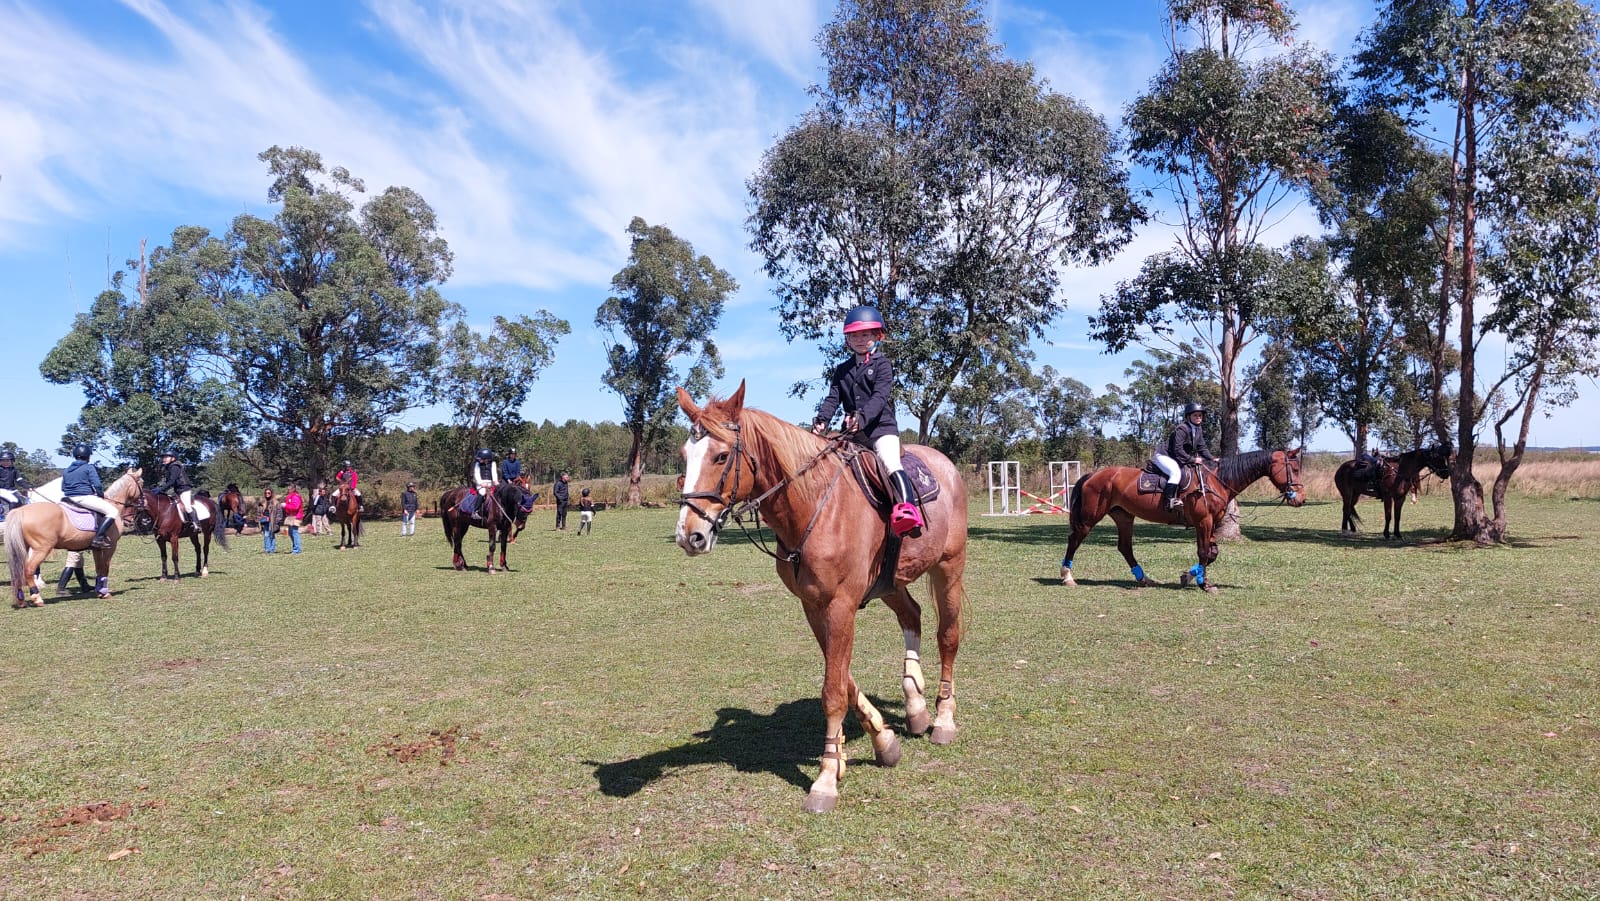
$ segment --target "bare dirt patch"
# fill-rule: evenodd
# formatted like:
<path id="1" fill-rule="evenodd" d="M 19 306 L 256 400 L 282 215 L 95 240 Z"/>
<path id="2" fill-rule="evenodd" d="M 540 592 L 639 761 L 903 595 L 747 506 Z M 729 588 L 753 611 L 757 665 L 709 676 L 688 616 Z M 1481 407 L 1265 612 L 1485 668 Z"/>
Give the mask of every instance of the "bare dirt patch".
<path id="1" fill-rule="evenodd" d="M 69 841 L 77 843 L 88 832 L 108 833 L 116 821 L 127 819 L 136 807 L 131 803 L 118 804 L 104 801 L 96 801 L 59 810 L 45 818 L 26 835 L 13 841 L 12 846 L 21 849 L 25 858 L 62 849 L 61 845 Z M 162 806 L 162 802 L 146 801 L 136 806 L 142 809 L 152 809 Z"/>
<path id="2" fill-rule="evenodd" d="M 457 757 L 459 747 L 462 742 L 474 740 L 477 736 L 471 735 L 462 736 L 460 725 L 454 725 L 444 730 L 431 730 L 426 737 L 410 742 L 404 741 L 401 734 L 392 735 L 390 740 L 368 747 L 369 754 L 381 751 L 387 756 L 402 763 L 408 763 L 428 756 L 437 751 L 439 766 L 446 766 Z"/>

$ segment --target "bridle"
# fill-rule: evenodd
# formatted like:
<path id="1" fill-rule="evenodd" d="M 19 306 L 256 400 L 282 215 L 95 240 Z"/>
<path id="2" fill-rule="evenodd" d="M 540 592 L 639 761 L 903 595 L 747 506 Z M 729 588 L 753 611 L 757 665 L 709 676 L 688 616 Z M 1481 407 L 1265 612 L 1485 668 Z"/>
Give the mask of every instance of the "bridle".
<path id="1" fill-rule="evenodd" d="M 1280 490 L 1281 499 L 1285 502 L 1291 502 L 1304 493 L 1303 483 L 1298 480 L 1299 472 L 1299 460 L 1298 455 L 1292 455 L 1287 451 L 1283 451 L 1286 476 L 1287 487 Z"/>

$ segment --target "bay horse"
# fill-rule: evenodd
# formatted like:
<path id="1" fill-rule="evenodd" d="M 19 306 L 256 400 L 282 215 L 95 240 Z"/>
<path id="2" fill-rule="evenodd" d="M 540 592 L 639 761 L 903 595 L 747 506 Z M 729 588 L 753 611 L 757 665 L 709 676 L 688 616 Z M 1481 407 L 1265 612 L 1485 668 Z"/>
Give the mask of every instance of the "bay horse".
<path id="1" fill-rule="evenodd" d="M 498 568 L 509 571 L 506 556 L 507 545 L 512 539 L 514 530 L 518 531 L 517 518 L 520 513 L 522 525 L 526 524 L 526 514 L 519 511 L 526 494 L 525 489 L 513 482 L 502 482 L 480 500 L 485 506 L 483 520 L 474 520 L 472 514 L 461 511 L 458 506 L 466 496 L 476 490 L 471 487 L 460 487 L 448 490 L 440 497 L 439 508 L 445 536 L 453 548 L 452 564 L 457 571 L 465 570 L 467 566 L 462 545 L 465 537 L 472 527 L 487 529 L 489 546 L 486 564 L 486 572 L 496 572 L 495 547 L 497 540 L 500 548 Z"/>
<path id="2" fill-rule="evenodd" d="M 1360 496 L 1367 495 L 1380 499 L 1384 507 L 1384 540 L 1391 537 L 1390 523 L 1392 518 L 1394 539 L 1400 538 L 1400 518 L 1407 494 L 1415 491 L 1422 479 L 1424 469 L 1443 479 L 1448 478 L 1454 452 L 1446 445 L 1432 445 L 1403 453 L 1394 458 L 1380 457 L 1381 464 L 1376 484 L 1363 476 L 1358 460 L 1344 461 L 1336 470 L 1334 480 L 1342 501 L 1341 533 L 1352 533 L 1358 530 L 1360 519 L 1355 508 Z"/>
<path id="3" fill-rule="evenodd" d="M 359 548 L 359 539 L 362 529 L 360 503 L 360 497 L 346 485 L 338 496 L 330 499 L 329 518 L 339 524 L 340 532 L 336 550 Z"/>
<path id="4" fill-rule="evenodd" d="M 1108 514 L 1118 527 L 1118 547 L 1139 586 L 1160 584 L 1146 575 L 1133 554 L 1132 529 L 1135 517 L 1155 523 L 1195 528 L 1198 563 L 1180 577 L 1184 587 L 1193 581 L 1212 594 L 1217 587 L 1205 581 L 1205 570 L 1220 554 L 1213 535 L 1230 502 L 1255 481 L 1266 475 L 1291 507 L 1300 507 L 1306 499 L 1300 477 L 1300 450 L 1275 449 L 1223 457 L 1214 469 L 1200 468 L 1200 478 L 1183 489 L 1183 506 L 1169 510 L 1160 493 L 1142 494 L 1137 490 L 1141 467 L 1108 466 L 1081 477 L 1072 489 L 1070 503 L 1071 534 L 1061 567 L 1062 584 L 1074 587 L 1072 568 L 1075 553 L 1092 528 Z"/>
<path id="5" fill-rule="evenodd" d="M 179 576 L 179 549 L 181 538 L 188 537 L 193 545 L 196 562 L 196 574 L 201 577 L 208 576 L 209 549 L 214 534 L 221 546 L 227 548 L 226 524 L 219 510 L 219 503 L 197 492 L 192 497 L 194 506 L 204 508 L 209 515 L 210 529 L 206 528 L 206 520 L 202 520 L 202 527 L 197 531 L 180 510 L 176 499 L 146 490 L 143 494 L 144 510 L 135 518 L 139 533 L 154 534 L 162 560 L 162 581 L 168 581 L 168 546 L 171 550 L 171 581 L 176 582 Z"/>
<path id="6" fill-rule="evenodd" d="M 229 523 L 238 523 L 234 526 L 236 535 L 242 535 L 244 527 L 244 500 L 242 492 L 236 483 L 229 483 L 226 487 L 216 498 L 216 504 L 225 530 Z"/>
<path id="7" fill-rule="evenodd" d="M 38 575 L 39 567 L 50 553 L 57 548 L 79 551 L 89 550 L 94 536 L 92 530 L 84 531 L 75 527 L 58 504 L 36 502 L 14 509 L 5 519 L 5 544 L 14 596 L 12 607 L 43 606 Z M 130 468 L 108 486 L 103 492 L 105 499 L 118 506 L 120 514 L 107 531 L 110 547 L 92 550 L 96 569 L 96 594 L 102 598 L 110 598 L 109 579 L 111 561 L 124 528 L 132 528 L 134 514 L 143 507 L 142 469 Z"/>
<path id="8" fill-rule="evenodd" d="M 857 613 L 871 597 L 881 597 L 897 617 L 905 647 L 903 686 L 907 732 L 920 735 L 930 729 L 921 664 L 921 610 L 907 586 L 926 572 L 936 605 L 940 676 L 931 741 L 943 746 L 956 738 L 954 668 L 960 640 L 967 543 L 967 506 L 964 482 L 950 460 L 932 448 L 908 445 L 902 453 L 920 458 L 934 481 L 923 485 L 923 494 L 938 494 L 923 503 L 927 523 L 918 537 L 896 538 L 888 528 L 888 513 L 867 499 L 850 474 L 850 452 L 873 455 L 841 438 L 827 439 L 744 404 L 745 383 L 727 400 L 712 399 L 701 409 L 680 386 L 677 403 L 692 424 L 683 452 L 686 463 L 675 539 L 689 557 L 711 552 L 725 523 L 754 515 L 775 533 L 777 546 L 776 570 L 785 587 L 798 598 L 825 660 L 821 696 L 826 725 L 819 773 L 802 806 L 809 813 L 834 809 L 846 767 L 842 720 L 852 706 L 881 766 L 895 766 L 901 757 L 900 739 L 857 685 L 850 671 Z"/>

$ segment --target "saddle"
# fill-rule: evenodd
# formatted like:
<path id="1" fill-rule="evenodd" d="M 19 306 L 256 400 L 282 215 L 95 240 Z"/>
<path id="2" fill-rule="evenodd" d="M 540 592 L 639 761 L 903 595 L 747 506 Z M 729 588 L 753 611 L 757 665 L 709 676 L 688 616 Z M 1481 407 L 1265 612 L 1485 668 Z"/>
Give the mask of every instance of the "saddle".
<path id="1" fill-rule="evenodd" d="M 1137 480 L 1137 494 L 1161 494 L 1167 478 L 1166 473 L 1157 466 L 1154 461 L 1150 459 L 1140 471 Z M 1200 475 L 1198 466 L 1180 466 L 1179 496 L 1186 495 L 1199 484 Z"/>
<path id="2" fill-rule="evenodd" d="M 71 498 L 63 498 L 58 504 L 67 520 L 72 527 L 82 531 L 95 532 L 98 527 L 98 522 L 102 514 L 72 502 Z"/>
<path id="3" fill-rule="evenodd" d="M 892 511 L 893 499 L 888 487 L 889 473 L 882 460 L 874 450 L 852 443 L 846 443 L 839 449 L 841 459 L 849 465 L 858 487 L 867 501 L 882 514 L 886 516 Z M 911 448 L 902 451 L 902 467 L 919 495 L 914 501 L 927 521 L 926 502 L 938 499 L 940 492 L 940 485 L 925 462 Z"/>

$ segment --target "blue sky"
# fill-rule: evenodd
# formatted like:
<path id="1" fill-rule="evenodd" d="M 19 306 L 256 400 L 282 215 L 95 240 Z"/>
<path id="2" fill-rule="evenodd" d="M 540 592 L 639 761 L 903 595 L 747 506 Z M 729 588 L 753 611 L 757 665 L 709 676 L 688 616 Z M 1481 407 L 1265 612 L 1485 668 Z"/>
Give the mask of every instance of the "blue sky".
<path id="1" fill-rule="evenodd" d="M 634 215 L 669 226 L 741 283 L 716 336 L 728 369 L 721 394 L 749 380 L 748 402 L 788 418 L 805 419 L 816 401 L 787 398 L 787 386 L 820 371 L 818 347 L 784 342 L 757 256 L 748 249 L 746 181 L 766 148 L 811 105 L 805 88 L 823 77 L 813 37 L 835 7 L 815 0 L 683 0 L 679 3 L 540 0 L 389 0 L 251 3 L 76 0 L 69 2 L 0 1 L 0 309 L 8 348 L 0 374 L 5 414 L 0 439 L 52 450 L 83 402 L 79 388 L 44 383 L 37 364 L 106 283 L 107 268 L 137 256 L 140 238 L 163 245 L 177 225 L 204 225 L 220 235 L 239 212 L 271 215 L 260 151 L 274 144 L 307 146 L 378 188 L 396 184 L 415 188 L 435 207 L 457 262 L 444 292 L 480 327 L 494 317 L 547 309 L 573 324 L 523 412 L 529 420 L 618 420 L 621 404 L 599 382 L 605 359 L 591 320 L 628 252 L 625 228 Z M 995 1 L 988 10 L 1009 56 L 1031 60 L 1055 89 L 1074 95 L 1115 123 L 1165 59 L 1160 3 L 1144 0 L 1111 4 Z M 1117 380 L 1136 353 L 1108 356 L 1086 338 L 1085 321 L 1104 292 L 1134 272 L 1145 255 L 1171 247 L 1171 235 L 1153 226 L 1108 266 L 1072 273 L 1063 286 L 1070 307 L 1037 350 L 1040 361 L 1098 388 Z M 1301 41 L 1343 55 L 1374 12 L 1366 2 L 1296 4 Z M 1534 424 L 1534 445 L 1600 444 L 1595 385 L 1585 384 L 1578 405 Z M 1274 237 L 1316 230 L 1313 216 L 1302 207 L 1277 226 Z M 1327 431 L 1316 445 L 1341 450 L 1345 439 Z M 422 410 L 403 424 L 437 422 L 439 411 Z"/>

